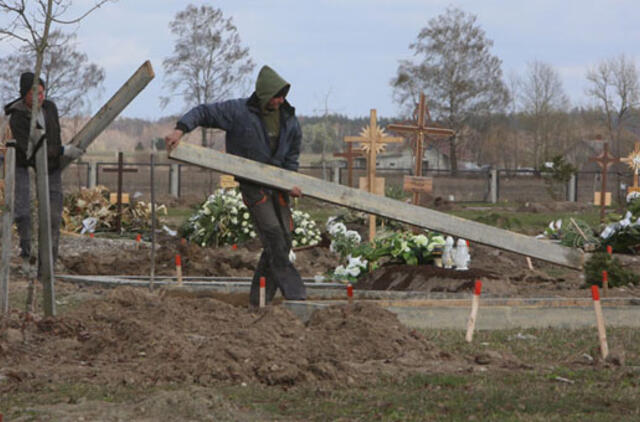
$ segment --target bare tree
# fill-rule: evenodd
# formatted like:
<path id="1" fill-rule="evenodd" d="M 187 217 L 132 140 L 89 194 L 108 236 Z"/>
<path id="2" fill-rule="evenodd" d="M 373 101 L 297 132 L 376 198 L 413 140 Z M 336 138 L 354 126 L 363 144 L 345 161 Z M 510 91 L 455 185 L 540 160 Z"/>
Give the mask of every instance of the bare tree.
<path id="1" fill-rule="evenodd" d="M 524 112 L 529 121 L 534 143 L 533 147 L 534 163 L 536 168 L 540 168 L 541 160 L 546 161 L 550 160 L 552 156 L 552 139 L 558 130 L 558 115 L 567 109 L 569 103 L 564 91 L 558 74 L 553 67 L 540 61 L 529 62 L 526 74 L 520 85 L 521 91 L 520 96 Z"/>
<path id="2" fill-rule="evenodd" d="M 72 33 L 65 33 L 59 30 L 54 30 L 49 34 L 48 47 L 45 52 L 42 67 L 42 76 L 47 88 L 47 97 L 56 101 L 60 116 L 79 115 L 84 111 L 89 104 L 87 92 L 101 85 L 105 77 L 104 69 L 94 63 L 88 63 L 87 55 L 76 50 L 76 35 Z M 23 45 L 18 52 L 0 59 L 0 68 L 4 69 L 0 77 L 0 98 L 10 98 L 17 90 L 17 78 L 22 72 L 33 71 L 35 58 L 29 46 Z"/>
<path id="3" fill-rule="evenodd" d="M 205 5 L 199 6 L 189 5 L 182 11 L 178 12 L 169 27 L 176 38 L 173 55 L 164 59 L 163 64 L 165 72 L 165 85 L 172 94 L 181 97 L 188 106 L 213 102 L 228 98 L 234 89 L 242 86 L 248 75 L 254 69 L 254 64 L 249 56 L 249 49 L 242 46 L 237 28 L 233 24 L 231 18 L 225 19 L 221 10 Z M 206 129 L 202 127 L 202 145 L 206 146 Z M 171 98 L 167 96 L 161 98 L 161 105 L 166 106 Z"/>
<path id="4" fill-rule="evenodd" d="M 492 112 L 500 110 L 507 104 L 508 94 L 502 79 L 501 60 L 489 52 L 493 42 L 487 38 L 484 31 L 476 22 L 476 16 L 455 8 L 448 8 L 445 13 L 430 20 L 427 26 L 421 30 L 415 43 L 409 45 L 417 57 L 413 60 L 402 60 L 391 83 L 394 89 L 394 98 L 399 104 L 410 107 L 416 103 L 420 92 L 424 91 L 427 95 L 431 112 L 434 117 L 456 131 L 456 135 L 449 139 L 452 173 L 457 171 L 456 139 L 472 116 L 488 115 Z"/>
<path id="5" fill-rule="evenodd" d="M 72 4 L 72 0 L 0 0 L 0 11 L 8 16 L 8 23 L 0 27 L 0 41 L 6 39 L 12 39 L 24 45 L 33 55 L 35 59 L 34 75 L 35 74 L 32 90 L 35 99 L 37 97 L 38 83 L 41 73 L 45 55 L 49 47 L 49 37 L 52 24 L 72 24 L 80 22 L 86 16 L 110 0 L 94 0 L 93 6 L 79 16 L 71 19 L 64 18 Z M 30 126 L 30 134 L 34 132 L 39 106 L 38 101 L 33 101 Z"/>
<path id="6" fill-rule="evenodd" d="M 619 157 L 622 150 L 621 139 L 621 133 L 628 123 L 632 113 L 632 109 L 638 105 L 640 98 L 640 86 L 638 78 L 638 72 L 634 62 L 628 59 L 623 54 L 617 57 L 605 60 L 588 70 L 586 77 L 589 83 L 587 93 L 595 99 L 604 118 L 609 137 L 613 144 L 613 153 Z"/>

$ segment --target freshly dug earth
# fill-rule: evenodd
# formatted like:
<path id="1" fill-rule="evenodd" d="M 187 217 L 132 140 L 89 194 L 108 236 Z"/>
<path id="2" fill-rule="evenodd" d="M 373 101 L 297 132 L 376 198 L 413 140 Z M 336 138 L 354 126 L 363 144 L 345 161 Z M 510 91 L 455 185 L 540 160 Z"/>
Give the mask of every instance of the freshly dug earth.
<path id="1" fill-rule="evenodd" d="M 38 319 L 29 318 L 15 310 L 0 319 L 0 376 L 0 392 L 21 391 L 37 391 L 51 382 L 83 382 L 111 385 L 122 383 L 148 386 L 175 383 L 186 383 L 206 386 L 221 382 L 255 382 L 270 385 L 290 385 L 319 382 L 348 383 L 373 381 L 381 374 L 396 376 L 418 369 L 433 370 L 444 365 L 456 365 L 456 358 L 440 351 L 416 332 L 401 325 L 395 315 L 375 305 L 359 304 L 332 307 L 316 312 L 306 325 L 284 308 L 276 306 L 258 312 L 232 306 L 210 298 L 176 298 L 132 288 L 116 288 L 104 296 L 87 299 L 85 290 L 76 288 L 85 294 L 85 300 L 61 317 Z"/>
<path id="2" fill-rule="evenodd" d="M 355 285 L 355 289 L 398 290 L 432 292 L 469 293 L 476 279 L 483 281 L 483 294 L 504 297 L 590 297 L 582 272 L 532 259 L 533 269 L 529 268 L 524 256 L 473 243 L 470 248 L 471 262 L 469 271 L 448 270 L 429 266 L 386 265 L 360 278 Z M 61 238 L 60 257 L 61 268 L 56 272 L 83 275 L 113 275 L 117 274 L 146 275 L 150 273 L 150 245 L 144 242 L 138 249 L 134 240 L 93 238 L 66 235 Z M 261 250 L 258 244 L 240 245 L 236 248 L 229 247 L 215 248 L 202 248 L 194 244 L 182 244 L 177 239 L 166 236 L 158 240 L 155 273 L 159 275 L 175 275 L 174 258 L 177 253 L 181 254 L 184 276 L 251 276 L 257 264 Z M 338 258 L 325 245 L 297 251 L 296 267 L 304 278 L 323 275 L 336 267 Z M 640 297 L 640 287 L 630 285 L 609 290 L 612 297 Z M 638 266 L 635 261 L 628 264 Z"/>

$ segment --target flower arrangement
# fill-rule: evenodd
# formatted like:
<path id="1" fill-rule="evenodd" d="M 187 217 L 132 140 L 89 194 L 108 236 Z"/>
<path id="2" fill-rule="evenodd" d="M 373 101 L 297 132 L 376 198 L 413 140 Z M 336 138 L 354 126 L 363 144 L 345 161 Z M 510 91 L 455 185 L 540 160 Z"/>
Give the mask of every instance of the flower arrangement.
<path id="1" fill-rule="evenodd" d="M 611 215 L 611 222 L 603 230 L 600 234 L 601 242 L 604 244 L 611 245 L 614 251 L 625 253 L 636 253 L 640 251 L 640 192 L 631 192 L 626 198 L 628 206 L 624 216 L 618 215 Z"/>
<path id="2" fill-rule="evenodd" d="M 348 230 L 343 222 L 338 221 L 337 217 L 329 217 L 326 226 L 331 241 L 330 250 L 340 256 L 341 264 L 337 266 L 331 275 L 336 279 L 345 281 L 354 282 L 370 269 L 375 269 L 383 263 L 397 262 L 402 264 L 415 265 L 430 263 L 445 243 L 444 237 L 436 233 L 427 232 L 416 235 L 410 232 L 389 232 L 383 233 L 376 238 L 374 243 L 361 243 L 361 237 L 356 231 Z"/>
<path id="3" fill-rule="evenodd" d="M 256 232 L 248 210 L 238 189 L 219 189 L 206 199 L 180 229 L 181 235 L 190 241 L 198 244 L 203 247 L 229 245 L 242 243 L 256 237 Z M 320 241 L 321 235 L 319 229 L 308 213 L 294 210 L 292 214 L 294 225 L 292 244 L 294 248 L 301 246 L 315 245 Z"/>

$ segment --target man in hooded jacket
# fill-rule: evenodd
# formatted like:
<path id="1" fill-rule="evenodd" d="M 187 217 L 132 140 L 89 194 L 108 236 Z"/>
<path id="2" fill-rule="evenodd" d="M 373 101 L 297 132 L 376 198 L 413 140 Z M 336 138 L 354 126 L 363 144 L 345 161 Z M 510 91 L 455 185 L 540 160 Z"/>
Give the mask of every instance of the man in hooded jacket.
<path id="1" fill-rule="evenodd" d="M 59 234 L 63 205 L 63 196 L 60 161 L 63 155 L 73 159 L 80 157 L 84 151 L 72 145 L 61 145 L 61 132 L 57 107 L 53 101 L 45 99 L 45 82 L 40 78 L 37 91 L 38 112 L 36 128 L 44 134 L 38 138 L 29 138 L 29 132 L 32 108 L 34 100 L 32 88 L 35 76 L 32 72 L 26 72 L 20 75 L 19 86 L 20 98 L 11 102 L 4 107 L 5 114 L 9 117 L 9 124 L 16 143 L 15 192 L 15 220 L 20 240 L 20 256 L 28 262 L 31 257 L 31 225 L 30 180 L 29 167 L 35 168 L 35 155 L 38 149 L 46 145 L 49 182 L 49 195 L 50 203 L 53 261 L 57 260 L 58 252 Z"/>
<path id="2" fill-rule="evenodd" d="M 175 129 L 164 138 L 169 151 L 177 146 L 182 136 L 198 127 L 217 128 L 226 131 L 226 152 L 235 155 L 294 171 L 298 171 L 302 132 L 293 107 L 285 100 L 291 85 L 269 67 L 264 65 L 258 75 L 254 92 L 250 97 L 200 105 L 187 112 L 177 123 Z M 299 197 L 302 193 L 297 186 L 289 192 L 268 188 L 239 178 L 240 190 L 251 215 L 263 247 L 262 253 L 252 281 L 249 303 L 257 307 L 259 300 L 259 277 L 266 277 L 266 301 L 270 302 L 279 287 L 285 299 L 302 300 L 306 298 L 306 291 L 299 274 L 289 259 L 289 252 L 292 246 L 291 234 L 293 229 L 293 222 L 289 205 L 289 196 Z"/>

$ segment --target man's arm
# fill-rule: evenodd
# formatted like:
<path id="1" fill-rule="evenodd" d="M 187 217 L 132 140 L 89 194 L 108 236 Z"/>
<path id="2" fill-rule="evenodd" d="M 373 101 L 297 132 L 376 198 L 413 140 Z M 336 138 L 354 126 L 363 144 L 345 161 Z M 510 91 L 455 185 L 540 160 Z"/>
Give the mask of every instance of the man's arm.
<path id="1" fill-rule="evenodd" d="M 188 112 L 178 121 L 174 130 L 165 136 L 165 143 L 169 152 L 177 146 L 182 136 L 198 127 L 216 128 L 228 131 L 231 127 L 233 123 L 234 109 L 236 100 L 231 100 L 209 104 L 203 104 L 193 108 Z"/>

